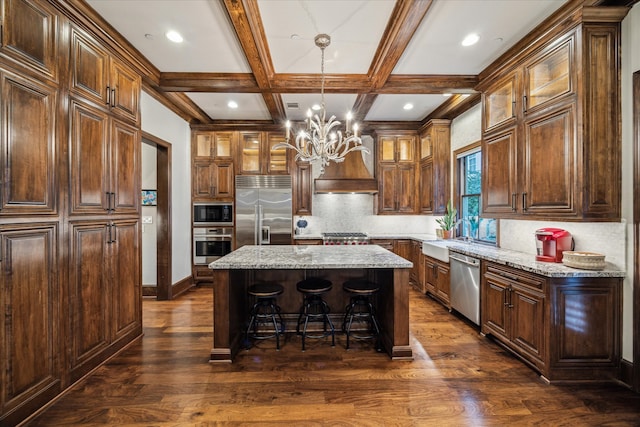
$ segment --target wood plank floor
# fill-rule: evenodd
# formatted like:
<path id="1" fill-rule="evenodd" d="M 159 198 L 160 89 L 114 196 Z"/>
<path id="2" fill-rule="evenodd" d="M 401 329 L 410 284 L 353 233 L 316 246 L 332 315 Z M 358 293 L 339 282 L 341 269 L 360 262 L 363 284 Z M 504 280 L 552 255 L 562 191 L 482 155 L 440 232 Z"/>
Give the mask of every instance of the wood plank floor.
<path id="1" fill-rule="evenodd" d="M 344 337 L 339 335 L 335 349 L 326 340 L 308 340 L 307 352 L 301 352 L 299 337 L 292 335 L 278 353 L 273 340 L 263 341 L 249 351 L 243 351 L 233 364 L 208 364 L 212 338 L 212 292 L 210 288 L 196 288 L 173 302 L 144 301 L 144 338 L 82 382 L 30 424 L 34 426 L 231 426 L 249 425 L 328 426 L 496 426 L 529 425 L 552 426 L 640 426 L 640 396 L 619 385 L 545 385 L 535 373 L 433 300 L 412 290 L 410 309 L 413 361 L 391 361 L 386 354 L 375 352 L 370 342 L 355 342 L 349 351 L 344 350 Z"/>

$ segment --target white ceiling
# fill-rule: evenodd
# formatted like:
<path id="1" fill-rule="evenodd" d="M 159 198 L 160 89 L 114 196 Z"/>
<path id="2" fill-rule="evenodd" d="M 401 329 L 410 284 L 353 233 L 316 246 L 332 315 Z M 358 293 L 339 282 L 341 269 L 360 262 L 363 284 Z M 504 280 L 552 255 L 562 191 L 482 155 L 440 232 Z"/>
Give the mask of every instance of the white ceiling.
<path id="1" fill-rule="evenodd" d="M 256 0 L 274 73 L 320 74 L 321 52 L 312 42 L 316 34 L 323 32 L 331 35 L 332 43 L 326 50 L 325 74 L 367 74 L 371 65 L 395 5 L 395 0 Z M 162 72 L 245 73 L 252 72 L 222 0 L 86 0 L 94 9 Z M 460 75 L 476 75 L 563 4 L 566 0 L 435 0 L 396 65 L 392 74 L 423 75 L 437 74 Z M 186 94 L 213 120 L 272 120 L 271 115 L 262 95 L 255 93 L 219 93 L 199 92 Z M 376 98 L 365 119 L 375 121 L 420 121 L 447 99 L 440 94 L 381 94 Z M 283 104 L 298 103 L 299 109 L 285 109 L 287 119 L 302 119 L 307 108 L 320 101 L 320 87 L 315 94 L 282 93 Z M 328 113 L 341 117 L 354 105 L 358 92 L 348 94 L 325 93 Z M 472 31 L 480 36 L 479 42 L 471 47 L 461 47 L 462 38 Z M 178 45 L 167 40 L 164 35 L 170 29 L 179 31 L 185 40 Z M 235 100 L 240 107 L 234 111 L 226 106 L 229 100 Z M 414 108 L 408 111 L 401 108 L 408 102 L 414 103 Z"/>

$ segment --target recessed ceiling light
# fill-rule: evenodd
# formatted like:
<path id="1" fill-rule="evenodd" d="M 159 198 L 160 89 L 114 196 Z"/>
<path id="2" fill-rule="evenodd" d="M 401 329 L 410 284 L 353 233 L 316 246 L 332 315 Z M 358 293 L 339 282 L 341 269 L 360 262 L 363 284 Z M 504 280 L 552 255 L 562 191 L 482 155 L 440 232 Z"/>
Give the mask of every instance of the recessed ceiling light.
<path id="1" fill-rule="evenodd" d="M 445 97 L 449 97 L 453 94 L 449 93 L 443 93 L 442 95 Z"/>
<path id="2" fill-rule="evenodd" d="M 166 33 L 166 37 L 171 41 L 175 43 L 181 43 L 183 40 L 183 38 L 177 31 L 171 30 Z"/>
<path id="3" fill-rule="evenodd" d="M 233 100 L 228 102 L 227 106 L 232 109 L 236 109 L 238 108 L 238 104 L 234 101 Z"/>
<path id="4" fill-rule="evenodd" d="M 479 35 L 474 33 L 471 33 L 466 36 L 463 40 L 461 44 L 463 45 L 461 46 L 470 46 L 476 44 L 479 40 Z"/>
<path id="5" fill-rule="evenodd" d="M 408 103 L 403 106 L 404 111 L 405 110 L 410 110 L 414 108 L 414 105 L 412 103 Z"/>
<path id="6" fill-rule="evenodd" d="M 294 33 L 295 34 L 291 34 L 290 39 L 295 40 L 301 39 L 300 38 L 300 36 L 298 34 Z"/>
<path id="7" fill-rule="evenodd" d="M 466 98 L 470 96 L 470 94 L 462 94 L 462 96 L 461 94 L 462 98 Z"/>
<path id="8" fill-rule="evenodd" d="M 313 104 L 315 105 L 312 105 L 311 109 L 315 111 L 319 111 L 321 108 L 322 107 L 318 104 Z"/>
<path id="9" fill-rule="evenodd" d="M 149 40 L 153 39 L 153 35 L 149 33 L 147 33 L 143 36 L 147 39 L 151 39 Z"/>

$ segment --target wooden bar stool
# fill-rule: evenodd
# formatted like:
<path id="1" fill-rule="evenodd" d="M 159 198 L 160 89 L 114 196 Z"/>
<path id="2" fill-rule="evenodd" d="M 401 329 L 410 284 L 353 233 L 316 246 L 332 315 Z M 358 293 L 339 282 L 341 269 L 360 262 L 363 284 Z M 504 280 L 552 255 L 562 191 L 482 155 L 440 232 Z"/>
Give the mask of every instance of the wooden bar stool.
<path id="1" fill-rule="evenodd" d="M 335 346 L 335 330 L 332 322 L 329 316 L 330 309 L 327 303 L 323 300 L 322 295 L 326 293 L 332 289 L 332 283 L 328 280 L 317 278 L 308 278 L 297 283 L 297 289 L 303 296 L 303 300 L 297 324 L 297 332 L 302 338 L 302 351 L 305 351 L 305 340 L 307 337 L 312 338 L 322 338 L 331 335 L 332 339 L 332 346 Z M 321 334 L 315 335 L 311 335 L 307 333 L 307 329 L 309 322 L 318 322 L 323 321 L 323 329 Z M 300 325 L 303 325 L 302 332 L 300 330 Z"/>
<path id="2" fill-rule="evenodd" d="M 343 283 L 343 290 L 351 295 L 350 302 L 346 307 L 342 329 L 346 336 L 346 349 L 349 349 L 351 337 L 358 339 L 376 339 L 376 350 L 381 352 L 380 333 L 380 328 L 375 313 L 375 309 L 372 300 L 379 290 L 379 285 L 364 279 L 352 279 Z M 354 322 L 366 323 L 367 327 L 363 334 L 352 332 L 352 327 Z"/>
<path id="3" fill-rule="evenodd" d="M 276 303 L 276 297 L 284 292 L 283 286 L 276 283 L 258 283 L 250 286 L 248 290 L 248 294 L 254 297 L 256 301 L 251 310 L 249 323 L 245 333 L 245 339 L 246 347 L 250 348 L 250 338 L 261 340 L 276 337 L 276 349 L 280 350 L 280 335 L 284 334 L 285 328 L 285 324 L 280 313 L 281 309 Z"/>

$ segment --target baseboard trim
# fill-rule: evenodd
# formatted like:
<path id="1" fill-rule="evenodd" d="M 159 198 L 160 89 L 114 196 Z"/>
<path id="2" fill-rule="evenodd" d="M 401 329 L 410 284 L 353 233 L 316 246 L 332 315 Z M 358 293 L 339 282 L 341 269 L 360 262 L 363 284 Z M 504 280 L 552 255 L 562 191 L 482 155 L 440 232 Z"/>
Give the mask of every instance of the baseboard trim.
<path id="1" fill-rule="evenodd" d="M 171 293 L 172 299 L 184 293 L 188 290 L 195 286 L 193 280 L 193 276 L 188 276 L 172 285 L 172 289 Z"/>
<path id="2" fill-rule="evenodd" d="M 632 362 L 622 359 L 620 366 L 620 381 L 626 385 L 627 387 L 632 388 L 633 380 L 634 367 Z"/>

